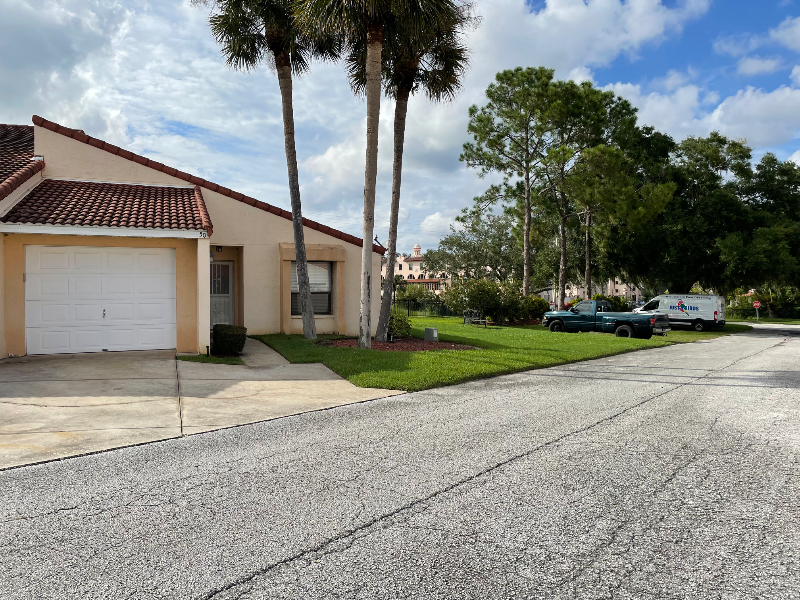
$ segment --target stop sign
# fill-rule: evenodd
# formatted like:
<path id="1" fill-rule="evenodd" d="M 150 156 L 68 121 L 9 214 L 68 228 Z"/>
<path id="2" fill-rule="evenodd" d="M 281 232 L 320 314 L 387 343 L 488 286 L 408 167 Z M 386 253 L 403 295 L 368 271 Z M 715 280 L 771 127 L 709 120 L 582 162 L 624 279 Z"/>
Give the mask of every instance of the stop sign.
<path id="1" fill-rule="evenodd" d="M 761 303 L 759 301 L 755 301 L 753 304 L 754 308 L 759 308 L 761 307 Z"/>

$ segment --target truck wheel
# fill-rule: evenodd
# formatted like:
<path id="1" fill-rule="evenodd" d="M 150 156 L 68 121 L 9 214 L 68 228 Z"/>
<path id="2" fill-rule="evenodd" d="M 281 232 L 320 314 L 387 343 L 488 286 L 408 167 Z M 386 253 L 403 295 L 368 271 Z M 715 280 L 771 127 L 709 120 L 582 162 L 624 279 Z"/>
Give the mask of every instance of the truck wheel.
<path id="1" fill-rule="evenodd" d="M 697 320 L 692 324 L 692 328 L 696 331 L 699 332 L 703 332 L 706 328 L 706 327 L 705 323 L 701 320 Z"/>
<path id="2" fill-rule="evenodd" d="M 562 321 L 557 320 L 550 323 L 549 328 L 550 332 L 559 333 L 563 333 L 565 330 L 564 325 Z"/>
<path id="3" fill-rule="evenodd" d="M 631 338 L 635 337 L 634 336 L 634 332 L 632 328 L 628 325 L 620 325 L 615 331 L 615 337 Z"/>

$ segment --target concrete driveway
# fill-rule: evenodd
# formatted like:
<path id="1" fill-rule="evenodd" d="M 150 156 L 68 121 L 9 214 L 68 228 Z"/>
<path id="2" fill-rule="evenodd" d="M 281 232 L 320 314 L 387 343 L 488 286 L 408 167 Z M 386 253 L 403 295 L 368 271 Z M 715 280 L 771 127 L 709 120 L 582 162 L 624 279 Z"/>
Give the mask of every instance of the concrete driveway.
<path id="1" fill-rule="evenodd" d="M 246 366 L 217 365 L 177 361 L 174 351 L 125 352 L 25 357 L 0 361 L 0 469 L 161 440 L 397 394 L 396 391 L 356 387 L 320 364 L 292 365 L 262 343 L 248 339 L 243 357 Z"/>

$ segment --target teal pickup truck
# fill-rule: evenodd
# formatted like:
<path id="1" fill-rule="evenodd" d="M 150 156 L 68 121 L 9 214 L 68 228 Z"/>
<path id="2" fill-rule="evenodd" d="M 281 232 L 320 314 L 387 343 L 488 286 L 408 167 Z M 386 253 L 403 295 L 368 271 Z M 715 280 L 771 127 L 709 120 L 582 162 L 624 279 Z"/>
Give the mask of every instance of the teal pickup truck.
<path id="1" fill-rule="evenodd" d="M 583 301 L 568 310 L 549 312 L 544 314 L 543 325 L 549 327 L 550 332 L 570 332 L 593 331 L 609 333 L 613 333 L 618 337 L 649 339 L 655 334 L 662 335 L 670 331 L 667 315 L 653 314 L 612 312 L 610 304 L 606 301 Z"/>

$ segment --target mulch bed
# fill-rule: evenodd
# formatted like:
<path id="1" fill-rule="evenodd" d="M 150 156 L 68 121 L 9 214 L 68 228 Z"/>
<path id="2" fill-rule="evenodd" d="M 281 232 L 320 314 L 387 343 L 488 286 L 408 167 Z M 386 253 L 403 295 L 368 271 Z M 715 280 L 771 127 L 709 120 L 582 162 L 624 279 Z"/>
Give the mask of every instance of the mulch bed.
<path id="1" fill-rule="evenodd" d="M 380 342 L 372 339 L 372 349 L 383 351 L 416 351 L 439 350 L 473 350 L 478 348 L 473 346 L 443 342 L 433 342 L 427 341 L 417 338 L 403 338 L 390 343 Z M 317 343 L 321 345 L 327 345 L 339 347 L 358 347 L 358 339 L 352 338 L 347 339 L 329 340 L 323 340 Z"/>

